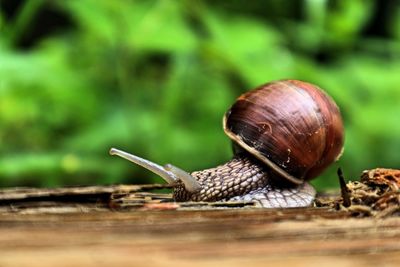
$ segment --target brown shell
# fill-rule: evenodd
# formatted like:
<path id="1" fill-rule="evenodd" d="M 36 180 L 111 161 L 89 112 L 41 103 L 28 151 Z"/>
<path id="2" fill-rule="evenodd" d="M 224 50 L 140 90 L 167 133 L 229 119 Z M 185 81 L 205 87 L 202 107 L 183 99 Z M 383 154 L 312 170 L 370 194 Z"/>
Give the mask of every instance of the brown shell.
<path id="1" fill-rule="evenodd" d="M 282 80 L 263 85 L 240 96 L 234 104 L 225 114 L 223 125 L 225 133 L 240 146 L 271 167 L 277 172 L 289 180 L 298 184 L 318 176 L 326 167 L 339 158 L 343 150 L 344 134 L 343 124 L 340 112 L 334 101 L 317 86 L 297 80 Z"/>

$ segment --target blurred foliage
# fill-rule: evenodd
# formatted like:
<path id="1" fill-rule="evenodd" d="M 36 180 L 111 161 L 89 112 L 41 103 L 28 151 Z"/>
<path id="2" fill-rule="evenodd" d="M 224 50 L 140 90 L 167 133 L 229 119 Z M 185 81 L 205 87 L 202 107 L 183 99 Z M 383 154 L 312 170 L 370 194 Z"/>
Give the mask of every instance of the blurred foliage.
<path id="1" fill-rule="evenodd" d="M 221 128 L 222 116 L 238 95 L 265 82 L 285 78 L 301 79 L 320 85 L 336 100 L 342 111 L 346 128 L 345 152 L 341 160 L 314 183 L 320 187 L 337 186 L 335 170 L 340 165 L 349 179 L 356 179 L 362 170 L 377 167 L 400 168 L 400 8 L 396 1 L 353 0 L 349 1 L 308 0 L 286 1 L 174 1 L 170 0 L 148 1 L 73 0 L 67 1 L 27 0 L 23 1 L 1 0 L 0 6 L 0 182 L 2 186 L 27 185 L 51 186 L 69 184 L 130 183 L 149 182 L 149 178 L 161 181 L 153 175 L 125 161 L 107 156 L 110 146 L 119 147 L 160 163 L 173 163 L 187 170 L 195 170 L 214 166 L 231 158 L 231 147 Z"/>

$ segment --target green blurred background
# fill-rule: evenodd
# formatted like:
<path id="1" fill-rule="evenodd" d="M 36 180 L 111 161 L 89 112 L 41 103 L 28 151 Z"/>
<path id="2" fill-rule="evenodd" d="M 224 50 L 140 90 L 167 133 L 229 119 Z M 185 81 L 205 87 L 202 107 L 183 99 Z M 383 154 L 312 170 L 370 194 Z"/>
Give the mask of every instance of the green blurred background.
<path id="1" fill-rule="evenodd" d="M 345 119 L 346 135 L 345 152 L 341 160 L 314 182 L 319 188 L 338 187 L 335 171 L 338 166 L 342 167 L 348 179 L 356 180 L 362 170 L 377 167 L 400 168 L 400 7 L 397 1 L 370 1 L 366 0 L 336 1 L 318 0 L 272 1 L 138 1 L 92 0 L 49 1 L 41 0 L 0 0 L 0 186 L 51 186 L 81 184 L 140 183 L 161 180 L 148 172 L 121 159 L 109 157 L 108 150 L 112 145 L 163 164 L 168 162 L 190 171 L 214 166 L 228 160 L 232 156 L 230 142 L 221 129 L 222 116 L 238 95 L 265 82 L 286 78 L 300 79 L 314 83 L 325 89 L 337 102 Z"/>

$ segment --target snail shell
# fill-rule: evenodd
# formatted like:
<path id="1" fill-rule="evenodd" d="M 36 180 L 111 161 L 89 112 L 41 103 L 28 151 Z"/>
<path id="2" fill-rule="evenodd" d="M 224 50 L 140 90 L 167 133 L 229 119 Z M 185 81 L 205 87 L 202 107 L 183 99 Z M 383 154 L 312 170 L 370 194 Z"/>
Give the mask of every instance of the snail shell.
<path id="1" fill-rule="evenodd" d="M 265 84 L 240 96 L 224 116 L 223 125 L 225 133 L 238 145 L 272 168 L 283 177 L 294 183 L 299 184 L 306 180 L 312 179 L 319 175 L 328 166 L 339 158 L 343 150 L 344 132 L 342 120 L 339 109 L 333 100 L 319 88 L 311 84 L 295 80 L 286 80 Z"/>

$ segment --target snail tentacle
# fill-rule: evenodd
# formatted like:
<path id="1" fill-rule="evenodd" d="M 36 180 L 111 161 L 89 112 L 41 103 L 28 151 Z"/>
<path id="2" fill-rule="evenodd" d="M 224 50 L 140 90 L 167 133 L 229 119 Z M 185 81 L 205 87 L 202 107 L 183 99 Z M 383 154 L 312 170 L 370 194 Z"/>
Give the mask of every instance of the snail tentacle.
<path id="1" fill-rule="evenodd" d="M 115 148 L 111 148 L 109 152 L 111 156 L 112 155 L 116 155 L 134 163 L 143 167 L 147 169 L 156 174 L 162 178 L 169 184 L 175 184 L 178 180 L 178 178 L 171 172 L 165 169 L 164 167 L 145 159 L 129 153 Z"/>
<path id="2" fill-rule="evenodd" d="M 145 168 L 156 174 L 165 180 L 169 184 L 175 184 L 181 180 L 185 187 L 188 192 L 194 193 L 200 190 L 202 185 L 198 182 L 195 178 L 185 171 L 173 165 L 169 164 L 162 166 L 157 164 L 153 162 L 137 156 L 121 150 L 115 148 L 111 148 L 109 152 L 112 155 L 116 155 L 128 160 Z"/>

